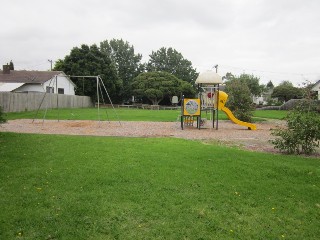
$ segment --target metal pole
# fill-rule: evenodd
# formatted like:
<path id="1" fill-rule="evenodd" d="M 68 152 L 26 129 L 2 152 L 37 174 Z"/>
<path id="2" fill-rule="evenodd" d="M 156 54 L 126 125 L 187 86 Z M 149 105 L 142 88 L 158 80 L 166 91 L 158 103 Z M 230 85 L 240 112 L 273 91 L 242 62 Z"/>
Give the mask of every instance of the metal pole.
<path id="1" fill-rule="evenodd" d="M 51 89 L 52 89 L 53 91 L 54 87 L 55 82 L 53 80 L 52 83 L 52 87 L 51 86 L 51 82 L 50 80 L 49 87 L 49 94 L 52 94 L 53 94 L 53 95 L 50 95 L 50 108 L 53 108 L 53 104 L 52 106 L 53 102 L 51 96 L 54 96 L 54 92 L 50 93 Z M 45 120 L 48 108 L 48 102 L 46 105 L 46 109 L 44 114 L 42 124 L 44 124 L 44 120 Z M 53 79 L 52 77 L 51 81 Z"/>
<path id="2" fill-rule="evenodd" d="M 100 79 L 100 80 L 105 91 L 110 102 L 114 112 L 115 112 L 116 115 L 119 123 L 121 127 L 121 125 L 120 119 L 115 109 L 111 99 L 105 86 L 105 85 L 102 80 L 100 76 L 97 77 Z"/>
<path id="3" fill-rule="evenodd" d="M 103 96 L 103 92 L 101 86 L 101 84 L 99 84 L 99 90 L 102 98 L 103 104 L 104 105 L 106 105 L 106 103 Z M 110 122 L 109 116 L 107 111 L 107 107 L 106 109 L 105 107 L 106 111 L 107 120 Z"/>
<path id="4" fill-rule="evenodd" d="M 82 87 L 83 93 L 82 91 L 83 96 L 85 96 L 84 91 L 84 78 L 82 78 Z"/>
<path id="5" fill-rule="evenodd" d="M 216 69 L 216 74 L 218 71 L 218 64 L 213 67 Z"/>
<path id="6" fill-rule="evenodd" d="M 184 123 L 184 95 L 182 95 L 181 104 L 181 115 L 180 119 L 181 123 L 181 128 L 183 131 Z"/>
<path id="7" fill-rule="evenodd" d="M 216 109 L 217 113 L 216 126 L 216 130 L 218 130 L 218 122 L 219 118 L 218 120 L 219 110 L 219 85 L 218 83 L 217 94 L 217 111 Z"/>
<path id="8" fill-rule="evenodd" d="M 197 117 L 197 127 L 200 131 L 201 127 L 201 123 L 202 111 L 202 97 L 200 84 L 198 84 L 198 96 L 200 100 L 200 107 L 199 105 L 200 109 L 200 115 L 201 116 Z"/>
<path id="9" fill-rule="evenodd" d="M 218 130 L 218 117 L 219 113 L 218 115 L 219 111 L 219 85 L 218 83 L 217 92 L 217 110 L 215 111 L 217 111 L 216 115 L 217 113 L 216 126 L 216 130 Z M 218 65 L 219 64 L 215 65 L 216 73 L 218 73 Z"/>
<path id="10" fill-rule="evenodd" d="M 57 78 L 57 74 L 56 76 L 56 80 L 55 78 L 56 82 L 56 88 L 57 100 L 57 104 L 58 118 L 58 123 L 60 119 L 59 118 L 59 100 L 58 87 Z"/>
<path id="11" fill-rule="evenodd" d="M 99 99 L 99 79 L 100 78 L 96 77 L 97 90 L 97 94 L 98 108 L 98 119 L 100 123 L 100 109 L 99 104 L 100 106 Z"/>
<path id="12" fill-rule="evenodd" d="M 52 71 L 52 63 L 53 61 L 52 60 L 48 60 L 49 63 L 50 61 L 50 71 Z"/>
<path id="13" fill-rule="evenodd" d="M 47 93 L 45 89 L 44 90 L 44 95 L 40 103 L 36 113 L 33 119 L 32 123 L 33 123 L 38 114 L 41 107 L 45 98 Z M 49 84 L 49 88 L 50 88 L 53 78 L 51 78 Z M 46 111 L 47 109 L 49 107 L 46 107 Z"/>

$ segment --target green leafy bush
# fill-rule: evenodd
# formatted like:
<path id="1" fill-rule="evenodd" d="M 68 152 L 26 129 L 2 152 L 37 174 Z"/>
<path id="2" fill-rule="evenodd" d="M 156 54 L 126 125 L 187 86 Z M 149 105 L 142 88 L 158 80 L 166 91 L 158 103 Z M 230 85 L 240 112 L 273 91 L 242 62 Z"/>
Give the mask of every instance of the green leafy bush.
<path id="1" fill-rule="evenodd" d="M 296 108 L 287 115 L 286 120 L 287 124 L 287 128 L 281 128 L 273 129 L 271 135 L 279 137 L 275 139 L 270 141 L 276 149 L 289 154 L 305 154 L 309 155 L 316 151 L 316 147 L 320 147 L 320 114 L 316 111 L 316 107 L 315 101 L 309 100 L 305 100 L 300 103 Z"/>
<path id="2" fill-rule="evenodd" d="M 2 123 L 6 122 L 6 119 L 4 118 L 4 114 L 2 110 L 2 108 L 0 105 L 0 123 Z"/>
<path id="3" fill-rule="evenodd" d="M 237 118 L 243 121 L 250 122 L 252 122 L 253 111 L 254 109 L 250 90 L 247 84 L 243 84 L 240 80 L 236 79 L 226 83 L 226 91 L 229 95 L 228 100 L 226 105 L 234 114 Z"/>

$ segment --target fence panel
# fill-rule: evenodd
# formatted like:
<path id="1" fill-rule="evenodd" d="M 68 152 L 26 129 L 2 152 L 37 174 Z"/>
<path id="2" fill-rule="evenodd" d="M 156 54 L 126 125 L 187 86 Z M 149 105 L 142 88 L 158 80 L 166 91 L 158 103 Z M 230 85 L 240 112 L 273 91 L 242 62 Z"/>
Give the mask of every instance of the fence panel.
<path id="1" fill-rule="evenodd" d="M 32 93 L 30 92 L 24 93 L 0 92 L 0 105 L 4 112 L 13 112 L 30 111 L 37 110 L 40 106 L 40 109 L 53 108 L 79 108 L 94 107 L 90 97 L 86 96 L 66 95 L 62 94 L 58 94 L 46 93 L 48 94 L 40 93 Z"/>

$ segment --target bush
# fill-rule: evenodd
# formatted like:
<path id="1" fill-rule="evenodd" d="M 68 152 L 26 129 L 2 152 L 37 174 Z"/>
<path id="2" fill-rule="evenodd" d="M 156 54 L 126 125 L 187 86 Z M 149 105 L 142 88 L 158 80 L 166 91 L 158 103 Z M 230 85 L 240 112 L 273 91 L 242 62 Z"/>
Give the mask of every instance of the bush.
<path id="1" fill-rule="evenodd" d="M 276 149 L 289 154 L 305 154 L 310 155 L 316 151 L 316 147 L 320 147 L 320 114 L 316 111 L 316 107 L 315 101 L 309 100 L 305 100 L 300 103 L 295 109 L 288 114 L 286 118 L 287 126 L 285 129 L 281 128 L 274 129 L 271 134 L 278 137 L 274 140 L 270 141 Z"/>
<path id="2" fill-rule="evenodd" d="M 6 119 L 4 117 L 4 113 L 2 112 L 2 108 L 0 105 L 0 123 L 2 123 L 6 122 Z"/>
<path id="3" fill-rule="evenodd" d="M 239 119 L 243 121 L 250 122 L 252 122 L 253 110 L 254 110 L 253 103 L 250 90 L 248 86 L 240 81 L 235 79 L 227 83 L 226 87 L 226 91 L 229 95 L 229 97 L 226 106 L 231 109 L 230 110 L 234 112 L 234 115 Z"/>

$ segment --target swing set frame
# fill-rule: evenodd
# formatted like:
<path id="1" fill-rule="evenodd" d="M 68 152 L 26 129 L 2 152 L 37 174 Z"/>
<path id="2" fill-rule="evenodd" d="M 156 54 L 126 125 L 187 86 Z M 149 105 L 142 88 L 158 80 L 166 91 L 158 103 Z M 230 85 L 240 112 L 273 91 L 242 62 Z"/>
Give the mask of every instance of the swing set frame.
<path id="1" fill-rule="evenodd" d="M 50 80 L 49 84 L 49 88 L 56 86 L 57 101 L 58 117 L 57 115 L 58 121 L 59 122 L 60 121 L 59 108 L 59 95 L 57 89 L 58 91 L 58 79 L 59 77 L 78 78 L 87 79 L 95 80 L 96 81 L 97 101 L 98 121 L 101 122 L 100 105 L 100 96 L 101 96 L 103 104 L 105 104 L 104 98 L 103 95 L 103 89 L 106 94 L 114 112 L 121 127 L 121 123 L 118 115 L 113 104 L 109 94 L 105 85 L 100 75 L 94 76 L 85 76 L 67 75 L 63 75 L 59 74 L 61 75 L 56 75 L 52 78 Z M 47 94 L 47 92 L 45 91 L 40 103 L 38 107 L 35 115 L 32 121 L 33 124 L 38 115 L 41 107 L 44 101 Z M 43 124 L 46 117 L 46 116 L 48 108 L 48 105 L 46 105 L 45 112 L 43 116 L 43 120 L 42 122 Z M 108 113 L 106 112 L 108 120 L 109 121 Z M 83 85 L 83 93 L 84 91 L 84 83 Z"/>

